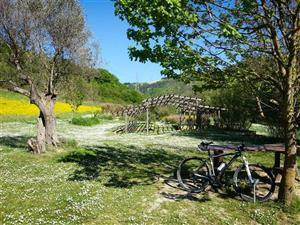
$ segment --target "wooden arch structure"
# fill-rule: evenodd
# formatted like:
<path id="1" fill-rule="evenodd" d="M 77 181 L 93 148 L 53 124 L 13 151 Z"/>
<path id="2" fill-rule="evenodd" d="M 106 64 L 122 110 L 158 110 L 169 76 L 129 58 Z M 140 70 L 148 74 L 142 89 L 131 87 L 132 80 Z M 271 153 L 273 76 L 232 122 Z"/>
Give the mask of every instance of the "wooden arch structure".
<path id="1" fill-rule="evenodd" d="M 140 104 L 126 107 L 119 110 L 114 113 L 115 115 L 120 116 L 125 116 L 126 122 L 125 128 L 125 132 L 127 132 L 129 127 L 132 123 L 128 122 L 128 117 L 131 118 L 136 116 L 142 113 L 146 113 L 146 127 L 147 134 L 149 131 L 149 110 L 157 107 L 164 106 L 175 106 L 177 110 L 178 110 L 180 114 L 180 118 L 187 113 L 190 115 L 193 114 L 196 116 L 196 122 L 198 125 L 202 114 L 217 113 L 219 120 L 221 115 L 221 112 L 226 110 L 225 108 L 208 106 L 202 104 L 203 100 L 202 99 L 193 97 L 176 95 L 174 93 L 169 95 L 164 95 L 146 99 Z"/>

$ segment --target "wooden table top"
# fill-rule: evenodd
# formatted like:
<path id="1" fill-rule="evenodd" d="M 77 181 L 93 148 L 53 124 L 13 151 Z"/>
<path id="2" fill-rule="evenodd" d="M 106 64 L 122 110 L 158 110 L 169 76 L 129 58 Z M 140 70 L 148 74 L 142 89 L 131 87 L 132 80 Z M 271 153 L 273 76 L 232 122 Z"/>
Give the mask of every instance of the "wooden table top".
<path id="1" fill-rule="evenodd" d="M 285 151 L 285 145 L 282 143 L 276 143 L 278 144 L 273 144 L 255 145 L 246 145 L 244 146 L 244 150 L 249 151 L 264 151 L 284 153 Z M 237 150 L 238 145 L 210 145 L 207 147 L 211 150 L 215 150 L 218 151 L 218 150 L 222 151 L 227 150 Z M 297 148 L 300 149 L 300 147 L 298 144 Z"/>

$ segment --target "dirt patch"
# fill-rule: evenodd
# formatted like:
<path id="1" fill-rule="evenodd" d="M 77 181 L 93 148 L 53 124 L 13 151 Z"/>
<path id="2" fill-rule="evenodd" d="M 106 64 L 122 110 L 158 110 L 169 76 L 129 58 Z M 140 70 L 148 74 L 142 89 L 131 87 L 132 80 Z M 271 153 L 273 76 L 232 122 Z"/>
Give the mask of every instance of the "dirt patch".
<path id="1" fill-rule="evenodd" d="M 189 193 L 181 189 L 181 188 L 177 180 L 173 177 L 162 177 L 158 179 L 161 186 L 160 190 L 156 193 L 154 201 L 150 203 L 149 207 L 147 211 L 149 213 L 160 208 L 163 203 L 168 202 L 186 200 L 198 202 L 203 202 L 208 200 L 208 196 L 209 192 L 206 192 L 204 195 Z"/>

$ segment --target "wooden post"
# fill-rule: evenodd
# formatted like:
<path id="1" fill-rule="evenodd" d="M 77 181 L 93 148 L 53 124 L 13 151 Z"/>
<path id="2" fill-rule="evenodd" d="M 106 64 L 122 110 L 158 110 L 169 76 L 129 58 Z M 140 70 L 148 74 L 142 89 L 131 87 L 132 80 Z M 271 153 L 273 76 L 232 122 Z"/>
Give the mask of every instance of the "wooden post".
<path id="1" fill-rule="evenodd" d="M 179 130 L 183 129 L 182 128 L 182 110 L 180 110 L 179 124 Z"/>
<path id="2" fill-rule="evenodd" d="M 191 127 L 192 127 L 191 124 L 191 114 L 189 110 L 188 112 L 188 117 L 187 122 L 188 130 L 192 130 Z"/>
<path id="3" fill-rule="evenodd" d="M 199 131 L 201 128 L 201 120 L 202 114 L 199 108 L 199 102 L 197 99 L 196 104 L 196 117 L 195 121 L 196 125 L 196 129 Z"/>
<path id="4" fill-rule="evenodd" d="M 274 162 L 273 171 L 275 179 L 276 179 L 278 174 L 282 174 L 282 169 L 280 165 L 280 152 L 276 152 L 275 150 L 274 157 Z"/>
<path id="5" fill-rule="evenodd" d="M 128 133 L 128 116 L 126 113 L 125 118 L 125 133 Z"/>
<path id="6" fill-rule="evenodd" d="M 216 157 L 217 158 L 214 158 L 213 162 L 214 164 L 215 169 L 216 168 L 223 162 L 223 158 L 225 157 Z M 224 151 L 222 150 L 214 150 L 214 155 L 219 155 L 224 153 Z"/>
<path id="7" fill-rule="evenodd" d="M 218 128 L 222 127 L 221 126 L 221 111 L 219 108 L 218 113 Z"/>
<path id="8" fill-rule="evenodd" d="M 276 168 L 280 168 L 280 152 L 275 152 L 274 161 L 274 167 Z"/>
<path id="9" fill-rule="evenodd" d="M 280 154 L 282 153 L 278 152 L 275 151 L 274 154 L 274 159 L 273 172 L 275 180 L 276 180 L 278 175 L 281 174 L 282 176 L 282 169 L 283 169 L 280 164 L 280 157 L 281 155 Z"/>
<path id="10" fill-rule="evenodd" d="M 146 130 L 148 136 L 149 133 L 149 108 L 147 104 L 146 113 Z"/>
<path id="11" fill-rule="evenodd" d="M 201 126 L 201 121 L 202 119 L 201 118 L 202 114 L 200 110 L 198 109 L 197 108 L 196 117 L 196 126 L 198 130 L 200 130 L 202 125 Z"/>
<path id="12" fill-rule="evenodd" d="M 194 125 L 193 129 L 197 130 L 197 109 L 196 107 L 193 115 L 193 127 Z"/>

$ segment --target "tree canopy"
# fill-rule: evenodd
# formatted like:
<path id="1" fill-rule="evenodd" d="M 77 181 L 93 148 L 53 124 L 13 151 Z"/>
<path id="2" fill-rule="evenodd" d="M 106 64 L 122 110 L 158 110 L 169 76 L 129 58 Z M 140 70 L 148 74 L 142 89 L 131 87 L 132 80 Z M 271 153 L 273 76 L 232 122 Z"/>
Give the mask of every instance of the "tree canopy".
<path id="1" fill-rule="evenodd" d="M 30 0 L 20 1 L 12 1 L 2 0 L 0 3 L 0 36 L 2 44 L 8 49 L 4 54 L 2 62 L 13 68 L 15 72 L 5 73 L 5 71 L 1 71 L 1 79 L 8 81 L 9 88 L 13 89 L 21 84 L 26 83 L 30 80 L 34 83 L 37 89 L 42 90 L 49 88 L 49 93 L 58 93 L 61 88 L 60 84 L 67 80 L 74 71 L 70 72 L 71 67 L 68 65 L 88 65 L 91 61 L 91 52 L 87 45 L 89 33 L 86 29 L 84 19 L 81 8 L 77 1 L 70 0 L 66 1 L 34 1 Z"/>
<path id="2" fill-rule="evenodd" d="M 120 0 L 115 2 L 116 13 L 122 20 L 126 19 L 131 26 L 127 31 L 128 38 L 135 41 L 136 45 L 129 47 L 130 58 L 144 62 L 148 60 L 160 64 L 165 69 L 161 72 L 168 77 L 179 77 L 184 80 L 203 79 L 207 73 L 210 80 L 213 72 L 214 76 L 218 76 L 218 71 L 224 73 L 223 68 L 234 65 L 243 59 L 255 56 L 263 56 L 271 61 L 276 60 L 279 67 L 286 67 L 296 58 L 290 57 L 285 57 L 286 53 L 295 56 L 296 47 L 299 43 L 293 38 L 299 31 L 299 3 L 295 1 L 280 2 L 276 1 L 250 1 L 246 0 L 228 1 L 217 1 L 177 0 L 160 1 L 156 0 L 148 1 Z M 280 73 L 267 76 L 271 85 L 280 86 Z M 262 77 L 255 71 L 251 71 L 246 71 L 257 77 Z M 299 78 L 293 85 L 299 86 Z"/>

